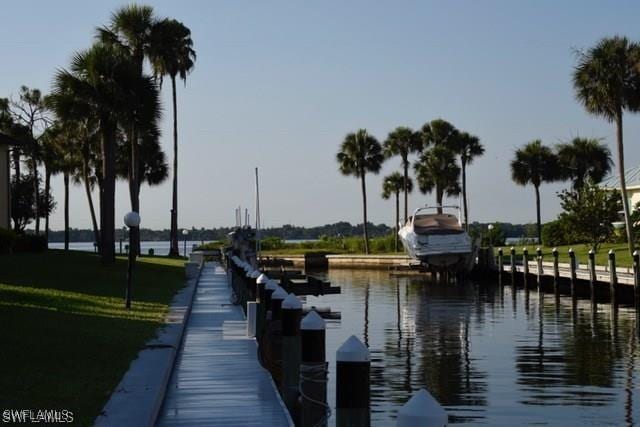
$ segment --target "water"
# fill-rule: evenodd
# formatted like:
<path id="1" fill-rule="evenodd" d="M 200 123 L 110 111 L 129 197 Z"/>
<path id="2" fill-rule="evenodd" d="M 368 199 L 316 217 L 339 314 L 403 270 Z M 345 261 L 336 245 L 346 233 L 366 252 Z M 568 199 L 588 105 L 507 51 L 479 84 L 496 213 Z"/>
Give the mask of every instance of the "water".
<path id="1" fill-rule="evenodd" d="M 371 353 L 371 377 L 372 425 L 394 425 L 397 409 L 417 390 L 424 387 L 446 408 L 452 425 L 631 426 L 638 422 L 640 391 L 637 386 L 638 360 L 634 310 L 620 307 L 615 314 L 609 305 L 600 304 L 594 314 L 589 301 L 579 300 L 574 306 L 569 298 L 493 285 L 440 285 L 429 283 L 423 278 L 392 278 L 384 271 L 330 270 L 326 278 L 342 288 L 342 294 L 307 298 L 307 305 L 327 306 L 342 313 L 342 320 L 327 322 L 327 356 L 330 362 L 329 403 L 335 405 L 335 350 L 353 333 L 369 346 Z"/>
<path id="2" fill-rule="evenodd" d="M 144 256 L 148 254 L 149 249 L 153 249 L 155 255 L 160 255 L 164 256 L 168 255 L 170 247 L 170 241 L 143 241 L 141 244 L 141 252 Z M 70 242 L 69 249 L 73 250 L 94 252 L 94 246 L 93 242 Z M 203 243 L 200 241 L 192 241 L 188 240 L 186 246 L 187 255 L 191 253 L 194 244 L 198 246 Z M 58 242 L 49 242 L 49 249 L 64 249 L 64 243 Z M 178 246 L 179 246 L 180 255 L 184 255 L 184 241 L 180 241 Z M 120 253 L 120 246 L 118 241 L 115 243 L 116 253 Z M 126 241 L 123 241 L 122 246 L 123 253 L 125 251 Z"/>

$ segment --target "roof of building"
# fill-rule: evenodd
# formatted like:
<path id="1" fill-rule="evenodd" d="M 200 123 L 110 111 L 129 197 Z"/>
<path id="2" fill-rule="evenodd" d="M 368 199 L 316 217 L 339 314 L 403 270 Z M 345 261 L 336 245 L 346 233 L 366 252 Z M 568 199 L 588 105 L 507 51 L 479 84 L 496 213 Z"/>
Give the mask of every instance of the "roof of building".
<path id="1" fill-rule="evenodd" d="M 625 183 L 627 188 L 634 187 L 640 187 L 640 164 L 639 166 L 625 170 Z M 601 187 L 611 189 L 620 189 L 620 182 L 619 178 L 617 174 L 611 174 L 603 180 L 600 184 Z"/>
<path id="2" fill-rule="evenodd" d="M 7 135 L 2 133 L 0 133 L 0 144 L 13 145 L 24 145 L 25 143 Z"/>

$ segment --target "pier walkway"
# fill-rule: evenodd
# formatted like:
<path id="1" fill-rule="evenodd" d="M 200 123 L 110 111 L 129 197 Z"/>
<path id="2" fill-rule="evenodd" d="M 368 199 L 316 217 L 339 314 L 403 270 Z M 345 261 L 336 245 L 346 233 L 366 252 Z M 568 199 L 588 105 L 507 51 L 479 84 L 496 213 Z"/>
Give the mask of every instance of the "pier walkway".
<path id="1" fill-rule="evenodd" d="M 206 263 L 200 276 L 192 309 L 185 332 L 183 341 L 157 422 L 159 426 L 187 425 L 200 426 L 288 426 L 293 424 L 268 372 L 260 366 L 257 356 L 257 345 L 254 339 L 246 337 L 246 321 L 241 308 L 231 303 L 231 292 L 224 269 L 218 263 Z"/>

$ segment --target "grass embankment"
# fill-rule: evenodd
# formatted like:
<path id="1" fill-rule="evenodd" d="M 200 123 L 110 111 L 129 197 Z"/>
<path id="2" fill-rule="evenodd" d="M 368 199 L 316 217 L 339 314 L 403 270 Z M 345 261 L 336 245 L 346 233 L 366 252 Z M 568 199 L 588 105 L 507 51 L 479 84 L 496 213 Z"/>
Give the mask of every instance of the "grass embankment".
<path id="1" fill-rule="evenodd" d="M 355 236 L 342 238 L 334 237 L 329 238 L 325 237 L 314 241 L 290 242 L 286 242 L 278 238 L 266 238 L 261 243 L 262 247 L 261 254 L 264 256 L 274 256 L 301 255 L 313 253 L 352 254 L 365 254 L 363 237 Z M 369 240 L 370 254 L 383 255 L 401 255 L 404 253 L 400 244 L 398 253 L 394 250 L 395 246 L 394 236 L 374 237 Z"/>
<path id="2" fill-rule="evenodd" d="M 126 311 L 123 299 L 126 281 L 126 260 L 120 257 L 113 266 L 106 267 L 101 265 L 99 257 L 93 254 L 78 252 L 49 251 L 42 254 L 24 254 L 0 257 L 0 376 L 2 383 L 0 390 L 0 408 L 65 409 L 73 411 L 75 421 L 83 425 L 91 424 L 145 342 L 154 336 L 155 329 L 162 323 L 172 297 L 184 282 L 183 260 L 156 257 L 139 259 L 135 271 L 132 310 Z"/>
<path id="3" fill-rule="evenodd" d="M 616 257 L 616 265 L 626 267 L 631 267 L 633 263 L 632 259 L 628 251 L 628 247 L 626 243 L 616 244 L 611 243 L 601 245 L 596 255 L 596 264 L 604 266 L 608 265 L 608 254 L 609 250 L 614 250 Z M 557 246 L 559 257 L 559 262 L 569 263 L 569 249 L 573 248 L 574 252 L 579 263 L 586 264 L 588 260 L 588 254 L 590 247 L 584 244 L 574 244 L 576 245 Z M 552 253 L 553 247 L 541 246 L 544 261 L 553 261 Z M 526 246 L 529 251 L 529 255 L 531 259 L 535 259 L 537 245 Z M 514 246 L 516 250 L 516 258 L 519 262 L 522 258 L 522 254 L 524 246 Z M 508 262 L 510 254 L 510 246 L 504 246 L 503 251 L 505 259 Z M 497 255 L 498 248 L 494 248 Z"/>

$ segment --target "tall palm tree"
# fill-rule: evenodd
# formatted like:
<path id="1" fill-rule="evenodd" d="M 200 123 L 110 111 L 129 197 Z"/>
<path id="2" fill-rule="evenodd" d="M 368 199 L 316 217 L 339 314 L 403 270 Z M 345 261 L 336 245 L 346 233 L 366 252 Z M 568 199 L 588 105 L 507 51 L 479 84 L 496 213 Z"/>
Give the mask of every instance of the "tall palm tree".
<path id="1" fill-rule="evenodd" d="M 615 122 L 616 126 L 617 155 L 618 159 L 618 173 L 620 182 L 628 243 L 630 253 L 634 251 L 633 233 L 630 218 L 629 200 L 627 193 L 625 177 L 623 133 L 623 111 L 636 112 L 640 109 L 640 73 L 637 66 L 640 61 L 640 44 L 630 41 L 625 37 L 602 38 L 595 46 L 584 52 L 579 53 L 578 62 L 573 75 L 573 83 L 577 99 L 585 108 L 591 114 L 602 117 L 609 122 Z"/>
<path id="2" fill-rule="evenodd" d="M 369 244 L 367 224 L 367 203 L 365 178 L 367 171 L 376 174 L 380 171 L 384 158 L 381 145 L 376 138 L 368 133 L 366 129 L 359 129 L 357 132 L 348 134 L 343 141 L 336 156 L 340 172 L 344 175 L 349 176 L 353 176 L 360 179 L 361 183 L 363 210 L 363 223 L 364 245 L 365 253 L 369 255 Z"/>
<path id="3" fill-rule="evenodd" d="M 127 111 L 128 105 L 131 100 L 129 86 L 136 83 L 138 76 L 130 60 L 114 47 L 101 43 L 96 43 L 90 49 L 76 53 L 72 61 L 69 71 L 61 70 L 56 74 L 54 82 L 54 97 L 52 101 L 57 115 L 63 120 L 74 120 L 79 117 L 95 116 L 101 139 L 101 175 L 100 207 L 101 247 L 103 263 L 111 263 L 115 261 L 115 188 L 116 174 L 115 163 L 117 126 L 123 111 Z"/>
<path id="4" fill-rule="evenodd" d="M 611 153 L 608 147 L 597 139 L 576 137 L 571 142 L 567 143 L 558 144 L 556 148 L 563 178 L 572 180 L 572 186 L 574 190 L 578 191 L 583 188 L 584 184 L 589 180 L 595 183 L 599 183 L 610 173 L 612 165 Z"/>
<path id="5" fill-rule="evenodd" d="M 151 48 L 153 28 L 156 23 L 153 8 L 149 6 L 143 6 L 132 4 L 117 9 L 112 15 L 110 21 L 107 26 L 97 28 L 97 38 L 102 42 L 120 50 L 122 54 L 129 57 L 132 63 L 139 82 L 144 81 L 143 76 L 144 58 L 148 56 Z M 128 178 L 131 206 L 132 211 L 140 213 L 139 195 L 141 182 L 140 177 L 139 140 L 141 108 L 145 108 L 145 88 L 142 92 L 134 89 L 131 93 L 131 102 L 126 110 L 128 114 L 125 125 L 130 148 Z M 139 252 L 139 229 L 133 229 L 131 236 L 133 249 Z"/>
<path id="6" fill-rule="evenodd" d="M 436 119 L 422 126 L 420 135 L 422 140 L 422 144 L 425 149 L 431 146 L 443 146 L 455 152 L 457 145 L 457 138 L 460 132 L 452 124 L 442 119 Z"/>
<path id="7" fill-rule="evenodd" d="M 399 242 L 398 229 L 400 221 L 399 212 L 399 195 L 400 191 L 407 191 L 411 192 L 413 188 L 413 183 L 411 179 L 403 175 L 398 172 L 394 172 L 383 179 L 383 189 L 382 196 L 384 199 L 388 199 L 393 195 L 395 195 L 395 220 L 394 231 L 395 251 L 397 252 L 399 248 Z"/>
<path id="8" fill-rule="evenodd" d="M 541 232 L 540 185 L 544 182 L 551 182 L 559 179 L 559 170 L 557 157 L 550 148 L 542 144 L 542 140 L 535 140 L 530 142 L 520 149 L 516 150 L 514 159 L 510 162 L 512 179 L 516 184 L 524 186 L 530 184 L 534 186 L 536 199 L 537 234 L 538 240 L 541 244 Z"/>
<path id="9" fill-rule="evenodd" d="M 467 165 L 471 164 L 475 158 L 483 155 L 485 150 L 478 137 L 465 132 L 462 132 L 457 135 L 456 142 L 456 152 L 460 155 L 462 191 L 463 206 L 464 222 L 467 232 L 469 228 L 468 211 L 468 204 L 466 186 L 466 169 Z"/>
<path id="10" fill-rule="evenodd" d="M 404 176 L 403 183 L 407 184 L 411 181 L 408 175 L 408 171 L 410 164 L 408 157 L 412 153 L 421 151 L 422 146 L 422 142 L 420 134 L 407 127 L 398 127 L 388 134 L 388 136 L 383 145 L 384 153 L 385 157 L 388 158 L 397 155 L 401 157 Z M 408 186 L 403 188 L 404 196 L 404 220 L 408 220 L 408 193 L 412 192 Z"/>
<path id="11" fill-rule="evenodd" d="M 435 190 L 436 199 L 436 203 L 438 207 L 438 212 L 442 214 L 442 207 L 443 199 L 445 195 L 458 195 L 460 191 L 459 179 L 460 173 L 460 168 L 457 164 L 455 154 L 452 150 L 443 145 L 436 145 L 424 151 L 423 151 L 418 160 L 414 165 L 418 186 L 421 192 L 426 194 Z"/>
<path id="12" fill-rule="evenodd" d="M 60 127 L 57 123 L 50 127 L 41 135 L 40 140 L 41 152 L 38 160 L 44 165 L 45 173 L 45 178 L 44 193 L 48 198 L 50 194 L 50 189 L 51 177 L 58 174 L 60 171 L 59 165 L 60 153 L 59 140 L 61 131 Z M 49 237 L 49 222 L 50 216 L 48 211 L 45 215 L 45 239 L 48 243 Z"/>
<path id="13" fill-rule="evenodd" d="M 161 85 L 165 74 L 170 77 L 172 89 L 174 154 L 173 161 L 173 178 L 170 241 L 170 256 L 179 256 L 178 239 L 178 140 L 177 117 L 177 103 L 176 76 L 186 83 L 186 76 L 193 70 L 196 57 L 190 30 L 180 22 L 172 19 L 165 19 L 158 22 L 153 29 L 153 41 L 150 55 L 154 73 L 160 80 Z"/>

